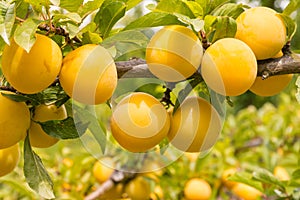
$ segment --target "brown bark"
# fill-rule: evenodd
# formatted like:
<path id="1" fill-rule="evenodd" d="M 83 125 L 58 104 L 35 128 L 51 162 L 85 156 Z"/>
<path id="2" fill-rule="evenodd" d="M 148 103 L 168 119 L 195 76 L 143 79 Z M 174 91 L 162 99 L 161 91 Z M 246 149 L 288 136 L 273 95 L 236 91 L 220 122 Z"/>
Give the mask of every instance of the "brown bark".
<path id="1" fill-rule="evenodd" d="M 258 71 L 257 75 L 267 79 L 270 76 L 286 74 L 295 74 L 300 73 L 300 54 L 285 54 L 283 57 L 275 59 L 271 59 L 260 61 L 258 61 Z M 149 70 L 145 61 L 145 60 L 138 58 L 134 58 L 128 61 L 124 61 L 116 62 L 117 69 L 119 78 L 152 78 L 154 77 Z"/>
<path id="2" fill-rule="evenodd" d="M 283 57 L 275 59 L 271 59 L 260 61 L 258 61 L 258 75 L 264 77 L 262 78 L 266 78 L 270 76 L 286 74 L 295 74 L 300 73 L 300 54 L 287 54 L 283 56 Z"/>

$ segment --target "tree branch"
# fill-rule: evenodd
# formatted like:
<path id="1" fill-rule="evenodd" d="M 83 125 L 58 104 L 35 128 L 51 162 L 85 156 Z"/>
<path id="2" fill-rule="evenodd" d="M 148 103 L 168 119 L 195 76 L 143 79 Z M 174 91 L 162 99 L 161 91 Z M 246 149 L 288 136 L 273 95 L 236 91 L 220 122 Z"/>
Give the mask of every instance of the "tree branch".
<path id="1" fill-rule="evenodd" d="M 120 183 L 128 182 L 136 177 L 137 175 L 136 173 L 124 172 L 116 170 L 115 170 L 112 175 L 108 180 L 101 184 L 101 186 L 96 189 L 98 190 L 96 190 L 88 195 L 89 196 L 86 196 L 84 200 L 94 200 L 100 197 L 117 184 Z"/>
<path id="2" fill-rule="evenodd" d="M 271 59 L 260 61 L 258 61 L 258 76 L 263 76 L 261 77 L 266 78 L 270 76 L 288 74 L 293 74 L 300 73 L 300 54 L 287 54 L 283 56 L 283 57 L 275 59 Z"/>
<path id="3" fill-rule="evenodd" d="M 276 75 L 289 74 L 295 74 L 300 73 L 300 54 L 285 54 L 283 57 L 275 59 L 270 59 L 266 60 L 258 61 L 258 71 L 257 75 L 266 78 Z M 138 58 L 134 58 L 128 61 L 124 61 L 116 62 L 117 69 L 119 78 L 123 77 L 124 78 L 154 78 L 154 76 L 149 70 L 145 61 L 145 60 Z"/>
<path id="4" fill-rule="evenodd" d="M 118 78 L 122 78 L 120 77 L 127 78 L 153 78 L 155 77 L 149 70 L 145 60 L 138 58 L 133 58 L 127 61 L 122 61 L 116 62 L 117 70 L 118 74 Z"/>
<path id="5" fill-rule="evenodd" d="M 234 153 L 236 155 L 243 151 L 247 151 L 251 148 L 257 147 L 263 145 L 263 138 L 259 137 L 256 137 L 252 139 L 242 146 L 238 148 L 237 147 Z"/>

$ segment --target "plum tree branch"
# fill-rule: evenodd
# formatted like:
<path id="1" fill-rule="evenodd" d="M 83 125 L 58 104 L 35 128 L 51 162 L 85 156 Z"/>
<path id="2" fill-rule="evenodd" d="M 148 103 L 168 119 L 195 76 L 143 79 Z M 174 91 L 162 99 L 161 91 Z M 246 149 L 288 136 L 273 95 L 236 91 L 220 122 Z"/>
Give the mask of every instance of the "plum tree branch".
<path id="1" fill-rule="evenodd" d="M 145 60 L 138 58 L 133 58 L 127 61 L 122 61 L 116 62 L 117 70 L 118 74 L 118 78 L 153 78 L 155 77 L 149 70 Z"/>
<path id="2" fill-rule="evenodd" d="M 271 59 L 260 61 L 258 61 L 258 71 L 257 75 L 266 78 L 276 75 L 289 74 L 295 74 L 300 73 L 300 54 L 288 53 L 283 56 L 283 57 L 275 59 Z M 119 78 L 152 78 L 154 77 L 149 70 L 145 60 L 137 58 L 130 59 L 132 60 L 116 62 L 117 69 Z"/>
<path id="3" fill-rule="evenodd" d="M 115 170 L 112 175 L 108 180 L 101 184 L 101 186 L 99 187 L 93 192 L 86 196 L 84 200 L 94 200 L 100 197 L 117 184 L 123 182 L 121 183 L 127 182 L 135 178 L 137 174 L 136 173 L 124 172 L 116 170 Z"/>
<path id="4" fill-rule="evenodd" d="M 257 76 L 261 76 L 263 79 L 267 78 L 271 76 L 287 74 L 296 74 L 300 73 L 300 54 L 290 53 L 286 53 L 283 57 L 274 59 L 270 59 L 258 61 L 258 67 Z M 133 58 L 127 61 L 120 61 L 116 62 L 118 78 L 156 78 L 149 70 L 145 60 L 138 58 Z M 4 86 L 0 76 L 0 90 L 6 90 L 10 91 L 15 92 L 16 90 L 10 86 Z M 199 76 L 198 72 L 191 77 Z M 58 78 L 54 83 L 55 85 L 58 81 Z"/>
<path id="5" fill-rule="evenodd" d="M 300 54 L 285 54 L 283 57 L 275 59 L 271 59 L 260 61 L 258 63 L 258 75 L 264 77 L 262 78 L 266 78 L 270 76 L 286 74 L 295 74 L 300 73 Z"/>

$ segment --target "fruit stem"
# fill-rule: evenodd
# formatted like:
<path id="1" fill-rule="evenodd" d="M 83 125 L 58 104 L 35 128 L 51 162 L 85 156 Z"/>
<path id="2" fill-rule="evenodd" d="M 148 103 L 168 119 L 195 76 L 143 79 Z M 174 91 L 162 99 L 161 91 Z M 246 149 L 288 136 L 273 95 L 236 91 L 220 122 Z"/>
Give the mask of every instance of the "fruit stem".
<path id="1" fill-rule="evenodd" d="M 7 86 L 0 86 L 0 90 L 10 91 L 11 92 L 15 92 L 13 93 L 17 92 L 13 87 Z"/>
<path id="2" fill-rule="evenodd" d="M 168 87 L 166 87 L 166 89 L 164 93 L 164 95 L 160 102 L 164 105 L 165 105 L 167 109 L 171 106 L 169 105 L 173 106 L 174 106 L 174 105 L 171 100 L 171 95 L 172 89 L 171 89 Z"/>
<path id="3" fill-rule="evenodd" d="M 201 38 L 203 48 L 206 49 L 212 44 L 208 41 L 206 34 L 203 30 L 200 30 L 199 34 Z"/>

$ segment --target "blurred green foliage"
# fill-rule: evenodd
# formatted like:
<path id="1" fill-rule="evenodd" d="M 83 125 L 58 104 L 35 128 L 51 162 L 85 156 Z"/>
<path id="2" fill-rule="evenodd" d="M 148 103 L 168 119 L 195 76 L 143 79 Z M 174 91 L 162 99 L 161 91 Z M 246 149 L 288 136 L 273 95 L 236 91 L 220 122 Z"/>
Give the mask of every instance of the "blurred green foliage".
<path id="1" fill-rule="evenodd" d="M 234 113 L 236 113 L 241 110 L 248 107 L 250 105 L 252 105 L 258 108 L 262 107 L 266 102 L 273 104 L 276 108 L 280 103 L 280 94 L 269 97 L 263 97 L 256 95 L 249 91 L 237 97 L 231 97 L 231 101 L 233 102 L 233 106 L 228 109 Z M 284 92 L 291 95 L 291 97 L 294 97 L 296 92 L 296 88 L 295 83 L 297 79 L 298 75 L 294 75 L 294 77 L 293 79 L 283 92 Z"/>
<path id="2" fill-rule="evenodd" d="M 193 161 L 184 156 L 167 168 L 164 176 L 160 179 L 162 187 L 166 189 L 165 194 L 169 197 L 165 199 L 180 199 L 185 182 L 192 177 L 198 177 L 206 179 L 213 186 L 214 196 L 210 199 L 235 199 L 235 196 L 230 189 L 226 188 L 221 182 L 221 177 L 224 170 L 230 168 L 237 168 L 240 173 L 252 179 L 254 173 L 263 170 L 268 170 L 271 174 L 276 166 L 282 166 L 287 170 L 290 175 L 298 169 L 300 160 L 299 154 L 300 144 L 299 135 L 300 129 L 298 125 L 300 122 L 300 106 L 290 94 L 283 93 L 278 96 L 278 103 L 277 107 L 270 103 L 266 103 L 258 108 L 250 106 L 235 113 L 227 113 L 221 137 L 215 146 L 209 154 L 200 154 L 197 160 Z M 299 177 L 284 183 L 285 187 L 281 192 L 285 194 L 286 199 L 297 199 L 292 196 L 296 194 L 299 184 Z M 279 199 L 275 190 L 278 189 L 276 185 L 270 183 L 264 185 L 264 194 L 271 199 Z M 172 181 L 173 180 L 185 180 L 183 181 Z M 294 184 L 297 181 L 298 186 Z"/>
<path id="3" fill-rule="evenodd" d="M 296 17 L 297 25 L 298 28 L 294 37 L 291 43 L 292 47 L 292 48 L 295 52 L 300 53 L 300 11 L 299 9 Z"/>

